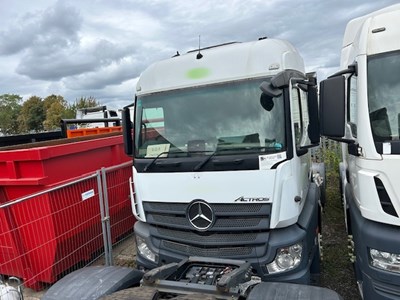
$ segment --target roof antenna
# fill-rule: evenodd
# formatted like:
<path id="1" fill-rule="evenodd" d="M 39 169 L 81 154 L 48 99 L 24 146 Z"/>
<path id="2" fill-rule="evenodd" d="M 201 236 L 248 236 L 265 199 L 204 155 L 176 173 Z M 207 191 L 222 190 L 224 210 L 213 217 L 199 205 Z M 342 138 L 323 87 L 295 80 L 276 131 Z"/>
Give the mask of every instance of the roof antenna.
<path id="1" fill-rule="evenodd" d="M 200 34 L 199 37 L 199 42 L 198 53 L 196 57 L 196 59 L 200 59 L 204 56 L 200 53 Z"/>

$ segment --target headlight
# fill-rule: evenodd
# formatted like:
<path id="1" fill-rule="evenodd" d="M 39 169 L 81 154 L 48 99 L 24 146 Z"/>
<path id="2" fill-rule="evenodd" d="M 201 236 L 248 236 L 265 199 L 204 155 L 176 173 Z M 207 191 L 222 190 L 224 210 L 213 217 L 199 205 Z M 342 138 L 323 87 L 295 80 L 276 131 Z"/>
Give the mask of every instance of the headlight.
<path id="1" fill-rule="evenodd" d="M 136 243 L 138 251 L 143 257 L 153 262 L 157 263 L 158 259 L 158 255 L 155 254 L 148 246 L 145 239 L 137 235 L 136 236 Z"/>
<path id="2" fill-rule="evenodd" d="M 299 243 L 292 245 L 293 246 L 278 249 L 277 253 L 275 257 L 274 261 L 267 265 L 267 269 L 270 274 L 284 272 L 295 268 L 299 265 L 301 261 L 302 251 L 302 245 Z"/>
<path id="3" fill-rule="evenodd" d="M 370 265 L 377 268 L 388 271 L 393 272 L 400 273 L 400 254 L 391 253 L 377 250 L 375 249 L 369 249 L 370 255 Z"/>

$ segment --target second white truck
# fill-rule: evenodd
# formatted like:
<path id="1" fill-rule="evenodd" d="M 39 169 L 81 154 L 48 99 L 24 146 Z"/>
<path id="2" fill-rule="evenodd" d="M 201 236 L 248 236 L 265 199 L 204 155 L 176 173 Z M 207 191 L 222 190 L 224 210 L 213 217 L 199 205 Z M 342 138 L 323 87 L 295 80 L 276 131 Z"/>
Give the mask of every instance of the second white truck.
<path id="1" fill-rule="evenodd" d="M 321 83 L 321 131 L 323 135 L 342 142 L 342 162 L 340 166 L 340 174 L 346 217 L 346 223 L 349 236 L 356 277 L 362 296 L 366 299 L 400 299 L 400 186 L 399 182 L 400 170 L 400 71 L 400 5 L 395 5 L 350 21 L 345 31 L 341 56 L 341 70 Z"/>

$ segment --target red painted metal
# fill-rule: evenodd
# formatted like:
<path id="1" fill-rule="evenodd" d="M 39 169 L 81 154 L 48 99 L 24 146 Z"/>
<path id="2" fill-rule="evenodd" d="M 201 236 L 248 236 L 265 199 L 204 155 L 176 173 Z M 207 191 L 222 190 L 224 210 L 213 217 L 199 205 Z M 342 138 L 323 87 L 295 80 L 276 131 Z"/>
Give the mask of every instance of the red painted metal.
<path id="1" fill-rule="evenodd" d="M 103 243 L 97 180 L 93 178 L 59 189 L 0 210 L 0 274 L 16 276 L 24 279 L 26 286 L 39 290 L 43 283 L 53 283 L 63 274 L 78 264 L 90 260 L 94 254 L 101 250 Z M 83 177 L 100 169 L 127 163 L 131 158 L 124 154 L 122 136 L 118 135 L 71 143 L 23 149 L 0 151 L 0 205 L 4 203 Z M 122 168 L 106 173 L 113 242 L 132 231 L 135 220 L 131 212 L 129 197 L 129 178 L 131 174 L 130 163 Z M 93 189 L 94 193 L 90 199 L 82 200 L 82 193 Z"/>

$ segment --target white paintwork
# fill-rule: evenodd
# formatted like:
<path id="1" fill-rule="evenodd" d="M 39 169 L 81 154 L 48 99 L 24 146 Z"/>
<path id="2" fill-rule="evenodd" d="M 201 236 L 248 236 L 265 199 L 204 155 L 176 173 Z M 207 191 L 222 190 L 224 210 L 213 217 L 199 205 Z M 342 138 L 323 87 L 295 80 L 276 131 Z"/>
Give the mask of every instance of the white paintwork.
<path id="1" fill-rule="evenodd" d="M 400 219 L 392 216 L 384 212 L 380 204 L 373 177 L 378 176 L 382 181 L 398 215 L 400 215 L 400 186 L 397 182 L 399 177 L 400 155 L 381 155 L 376 152 L 371 131 L 368 107 L 367 56 L 388 52 L 400 49 L 400 3 L 353 20 L 348 23 L 344 37 L 341 59 L 341 69 L 345 69 L 351 64 L 357 61 L 358 69 L 357 92 L 357 141 L 362 149 L 362 157 L 356 157 L 347 154 L 347 145 L 343 145 L 342 151 L 344 159 L 343 163 L 349 170 L 351 183 L 354 189 L 354 195 L 358 206 L 363 217 L 378 222 L 400 226 Z M 379 32 L 373 33 L 373 29 L 386 28 Z M 348 184 L 344 177 L 344 184 Z"/>
<path id="2" fill-rule="evenodd" d="M 169 59 L 157 62 L 148 67 L 141 75 L 137 85 L 137 95 L 141 95 L 150 93 L 201 85 L 210 84 L 276 74 L 285 69 L 294 69 L 304 73 L 304 64 L 303 60 L 297 51 L 291 44 L 286 41 L 275 39 L 266 39 L 260 41 L 244 43 L 237 43 L 229 45 L 202 50 L 201 53 L 204 56 L 200 59 L 196 59 L 197 52 L 193 52 Z M 207 70 L 208 75 L 200 78 L 190 78 L 187 73 L 196 69 Z M 174 69 L 174 73 L 169 71 Z"/>
<path id="3" fill-rule="evenodd" d="M 142 201 L 155 201 L 189 203 L 195 199 L 203 199 L 210 203 L 234 203 L 239 197 L 260 198 L 266 198 L 273 203 L 270 222 L 270 228 L 282 228 L 296 223 L 304 205 L 310 181 L 310 155 L 306 154 L 281 163 L 277 169 L 269 169 L 273 164 L 267 165 L 260 164 L 260 169 L 248 171 L 186 172 L 155 173 L 151 172 L 138 173 L 134 167 L 133 171 L 134 193 L 132 188 L 132 205 L 134 214 L 139 220 L 146 221 Z M 200 51 L 204 58 L 196 60 L 197 51 L 155 63 L 142 73 L 137 85 L 137 96 L 171 90 L 260 77 L 272 76 L 286 69 L 294 69 L 304 73 L 304 65 L 303 60 L 295 48 L 287 41 L 272 39 L 268 39 L 259 41 L 246 43 L 237 43 Z M 194 78 L 188 76 L 188 71 L 201 69 L 207 71 L 205 76 Z M 302 201 L 294 202 L 295 196 L 300 196 Z M 282 160 L 287 157 L 282 156 Z"/>
<path id="4" fill-rule="evenodd" d="M 139 217 L 145 221 L 141 216 L 144 216 L 142 202 L 144 201 L 184 203 L 188 203 L 196 199 L 201 199 L 211 203 L 234 203 L 246 205 L 247 202 L 234 201 L 240 197 L 249 198 L 264 198 L 269 199 L 263 202 L 274 203 L 271 215 L 271 228 L 276 228 L 291 225 L 297 221 L 302 204 L 298 204 L 294 205 L 294 197 L 300 193 L 297 189 L 298 183 L 292 172 L 292 162 L 286 161 L 275 170 L 228 171 L 210 172 L 168 173 L 168 177 L 165 173 L 137 173 L 134 168 L 135 196 L 136 206 L 138 209 L 133 210 L 136 217 Z"/>

